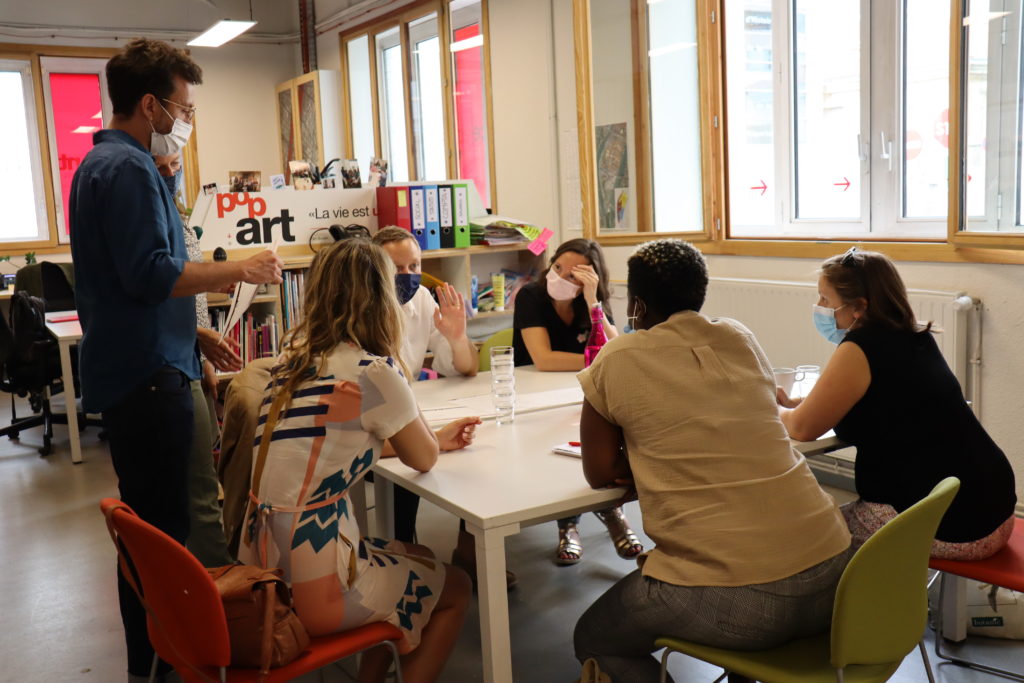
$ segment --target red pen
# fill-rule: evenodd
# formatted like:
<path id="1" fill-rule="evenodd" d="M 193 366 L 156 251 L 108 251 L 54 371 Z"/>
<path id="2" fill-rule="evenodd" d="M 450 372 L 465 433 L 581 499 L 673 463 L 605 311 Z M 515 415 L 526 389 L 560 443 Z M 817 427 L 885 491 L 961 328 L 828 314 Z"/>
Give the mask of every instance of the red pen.
<path id="1" fill-rule="evenodd" d="M 579 447 L 581 446 L 581 442 L 575 441 L 572 441 L 568 442 L 569 445 L 575 447 Z"/>

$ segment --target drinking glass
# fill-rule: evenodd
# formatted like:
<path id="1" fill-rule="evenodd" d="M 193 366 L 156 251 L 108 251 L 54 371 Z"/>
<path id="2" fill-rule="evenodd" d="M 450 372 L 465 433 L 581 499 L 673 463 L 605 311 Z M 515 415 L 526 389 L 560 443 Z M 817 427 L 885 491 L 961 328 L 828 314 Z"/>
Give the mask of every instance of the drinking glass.
<path id="1" fill-rule="evenodd" d="M 493 405 L 498 425 L 510 424 L 514 421 L 515 403 L 514 348 L 510 346 L 495 346 L 490 349 L 491 371 L 492 384 L 491 388 Z"/>

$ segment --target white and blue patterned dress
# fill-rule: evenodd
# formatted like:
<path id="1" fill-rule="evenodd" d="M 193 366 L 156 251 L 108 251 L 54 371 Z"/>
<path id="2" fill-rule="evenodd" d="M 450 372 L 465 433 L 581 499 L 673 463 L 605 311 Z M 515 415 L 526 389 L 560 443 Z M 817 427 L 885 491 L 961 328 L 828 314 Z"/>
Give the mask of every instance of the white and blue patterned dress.
<path id="1" fill-rule="evenodd" d="M 276 422 L 259 488 L 251 495 L 238 559 L 265 567 L 280 567 L 292 588 L 296 613 L 313 636 L 331 633 L 382 620 L 396 625 L 404 634 L 403 652 L 416 648 L 445 582 L 445 566 L 435 559 L 407 554 L 402 543 L 362 537 L 352 511 L 348 493 L 352 485 L 361 481 L 380 454 L 384 441 L 418 418 L 418 408 L 409 386 L 395 362 L 343 344 L 331 353 L 320 376 L 301 384 L 292 397 L 291 405 Z M 264 396 L 254 447 L 254 464 L 272 399 L 269 384 Z"/>

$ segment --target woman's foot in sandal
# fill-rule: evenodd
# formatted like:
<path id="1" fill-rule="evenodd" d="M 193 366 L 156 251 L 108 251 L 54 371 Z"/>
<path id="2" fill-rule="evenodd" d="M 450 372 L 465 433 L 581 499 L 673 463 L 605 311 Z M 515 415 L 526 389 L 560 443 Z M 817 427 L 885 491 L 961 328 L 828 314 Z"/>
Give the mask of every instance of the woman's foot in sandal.
<path id="1" fill-rule="evenodd" d="M 578 563 L 582 555 L 582 547 L 579 535 L 578 530 L 575 524 L 568 524 L 564 526 L 559 525 L 559 541 L 556 553 L 555 563 L 562 566 L 571 565 Z"/>
<path id="2" fill-rule="evenodd" d="M 605 525 L 610 535 L 618 555 L 624 559 L 634 559 L 643 552 L 643 547 L 635 533 L 632 531 L 621 507 L 616 507 L 598 511 L 594 513 Z"/>

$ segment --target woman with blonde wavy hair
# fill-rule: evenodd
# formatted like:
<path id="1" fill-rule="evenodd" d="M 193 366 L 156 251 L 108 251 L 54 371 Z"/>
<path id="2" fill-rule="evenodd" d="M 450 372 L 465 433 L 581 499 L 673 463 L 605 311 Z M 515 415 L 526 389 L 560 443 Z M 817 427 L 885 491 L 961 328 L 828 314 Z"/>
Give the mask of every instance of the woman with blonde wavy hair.
<path id="1" fill-rule="evenodd" d="M 265 394 L 256 436 L 252 491 L 239 556 L 243 562 L 281 568 L 292 589 L 296 612 L 311 635 L 322 635 L 381 620 L 396 625 L 404 635 L 400 648 L 406 681 L 435 681 L 451 652 L 463 622 L 470 591 L 470 581 L 464 571 L 442 564 L 423 546 L 363 537 L 352 512 L 348 494 L 381 455 L 396 455 L 413 469 L 426 472 L 435 464 L 439 451 L 466 447 L 472 440 L 477 418 L 456 421 L 435 434 L 428 427 L 417 406 L 399 356 L 402 320 L 394 283 L 394 265 L 381 248 L 364 239 L 348 239 L 321 250 L 311 265 L 301 321 L 285 338 L 284 349 Z M 359 681 L 383 681 L 389 664 L 387 652 L 381 646 L 363 656 Z"/>

